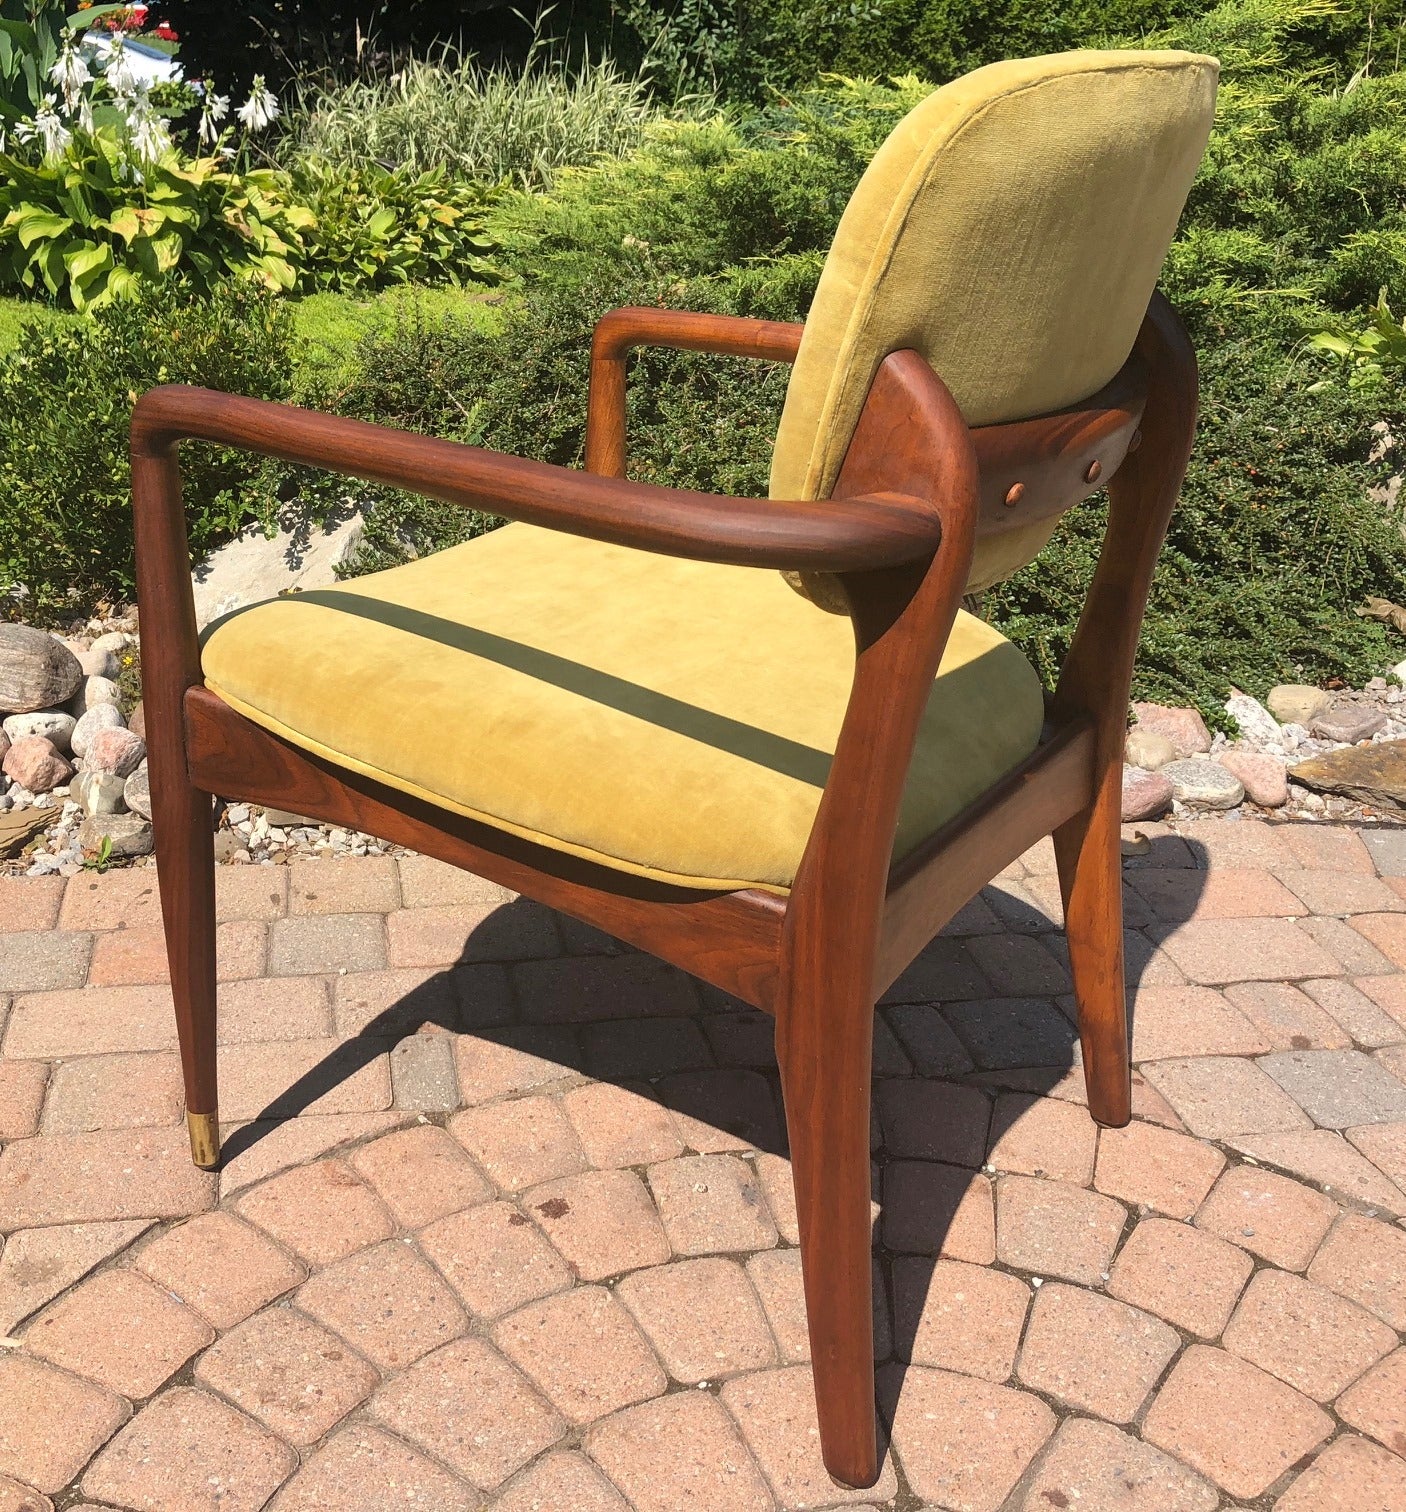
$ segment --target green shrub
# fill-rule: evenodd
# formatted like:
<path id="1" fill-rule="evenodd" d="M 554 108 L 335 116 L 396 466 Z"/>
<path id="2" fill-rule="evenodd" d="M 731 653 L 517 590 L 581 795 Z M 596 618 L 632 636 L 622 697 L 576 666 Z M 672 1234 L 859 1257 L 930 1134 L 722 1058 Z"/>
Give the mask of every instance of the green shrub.
<path id="1" fill-rule="evenodd" d="M 573 71 L 533 56 L 522 69 L 492 68 L 445 52 L 436 60 L 411 59 L 389 76 L 374 76 L 306 92 L 290 118 L 280 153 L 290 165 L 309 155 L 361 170 L 377 163 L 400 165 L 417 173 L 446 168 L 461 177 L 490 182 L 510 181 L 525 189 L 543 189 L 560 169 L 622 154 L 638 145 L 647 122 L 658 114 L 643 80 L 625 74 L 612 61 L 583 59 Z"/>
<path id="2" fill-rule="evenodd" d="M 290 177 L 289 193 L 313 217 L 306 238 L 298 286 L 304 290 L 373 290 L 393 283 L 486 280 L 493 276 L 487 257 L 493 245 L 484 231 L 484 212 L 492 196 L 479 186 L 450 180 L 441 168 L 421 173 L 406 169 L 387 170 L 375 165 L 349 169 L 317 159 L 300 160 Z"/>
<path id="3" fill-rule="evenodd" d="M 1401 646 L 1384 626 L 1359 619 L 1352 612 L 1370 593 L 1401 602 L 1406 591 L 1406 550 L 1396 518 L 1367 495 L 1392 472 L 1392 454 L 1373 459 L 1373 425 L 1382 418 L 1396 435 L 1406 424 L 1406 404 L 1399 389 L 1389 407 L 1361 392 L 1316 385 L 1314 369 L 1284 359 L 1252 338 L 1205 346 L 1200 356 L 1202 395 L 1195 453 L 1156 573 L 1137 665 L 1136 696 L 1197 703 L 1215 718 L 1230 683 L 1261 698 L 1278 681 L 1324 682 L 1338 676 L 1356 687 L 1401 658 Z M 1065 653 L 1101 539 L 1106 510 L 1100 497 L 1071 512 L 1037 562 L 987 595 L 987 614 L 1017 641 L 1049 682 Z"/>
<path id="4" fill-rule="evenodd" d="M 666 0 L 629 0 L 622 8 L 637 49 L 668 89 L 679 92 L 709 88 L 734 101 L 760 102 L 772 91 L 810 86 L 824 73 L 878 76 L 915 74 L 940 83 L 988 62 L 1094 44 L 1109 34 L 1142 32 L 1204 7 L 1196 0 L 997 0 Z"/>
<path id="5" fill-rule="evenodd" d="M 642 256 L 658 271 L 685 277 L 713 276 L 760 259 L 800 254 L 814 258 L 816 275 L 844 207 L 865 165 L 898 120 L 930 89 L 912 78 L 886 83 L 837 79 L 742 118 L 719 115 L 707 119 L 660 122 L 650 128 L 639 150 L 627 158 L 561 174 L 550 194 L 509 199 L 493 222 L 506 262 L 534 284 L 564 283 L 595 276 L 602 267 L 628 267 Z"/>
<path id="6" fill-rule="evenodd" d="M 292 384 L 292 328 L 286 307 L 248 284 L 221 284 L 202 297 L 171 280 L 130 300 L 108 304 L 83 321 L 59 327 L 47 322 L 29 325 L 0 372 L 0 613 L 51 623 L 89 612 L 100 603 L 132 599 L 134 563 L 127 434 L 132 404 L 144 389 L 163 382 L 185 382 L 272 399 L 286 399 Z M 181 448 L 187 518 L 192 549 L 199 557 L 251 520 L 270 521 L 290 481 L 288 469 L 241 452 L 191 443 Z"/>
<path id="7" fill-rule="evenodd" d="M 159 280 L 177 269 L 198 289 L 231 275 L 253 278 L 271 288 L 292 289 L 304 257 L 303 236 L 314 223 L 310 211 L 289 201 L 276 174 L 267 169 L 233 174 L 212 157 L 185 161 L 170 148 L 137 179 L 120 140 L 111 130 L 101 127 L 93 133 L 77 132 L 64 155 L 35 165 L 0 152 L 0 285 L 48 295 L 82 309 L 133 293 L 140 283 Z"/>

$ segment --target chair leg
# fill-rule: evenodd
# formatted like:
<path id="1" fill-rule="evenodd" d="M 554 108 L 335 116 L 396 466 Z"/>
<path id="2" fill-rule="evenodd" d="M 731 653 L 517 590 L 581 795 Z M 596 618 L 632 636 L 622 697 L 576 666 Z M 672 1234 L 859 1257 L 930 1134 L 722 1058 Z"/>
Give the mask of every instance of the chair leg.
<path id="1" fill-rule="evenodd" d="M 827 1469 L 836 1480 L 853 1487 L 870 1487 L 878 1477 L 875 1413 L 871 1259 L 870 1088 L 873 1006 L 811 1002 L 787 1013 L 778 1027 L 778 1048 L 799 1222 L 801 1255 L 822 1454 Z"/>
<path id="2" fill-rule="evenodd" d="M 1096 1122 L 1109 1127 L 1123 1127 L 1131 1118 L 1131 1079 L 1125 994 L 1120 844 L 1121 796 L 1121 764 L 1110 765 L 1092 806 L 1053 832 L 1056 860 L 1065 911 L 1065 924 L 1077 1010 L 1089 1109 Z"/>
<path id="3" fill-rule="evenodd" d="M 185 1089 L 186 1115 L 193 1162 L 203 1169 L 214 1169 L 220 1158 L 216 1069 L 216 965 L 212 799 L 179 779 L 152 785 L 153 819 L 159 883 Z"/>

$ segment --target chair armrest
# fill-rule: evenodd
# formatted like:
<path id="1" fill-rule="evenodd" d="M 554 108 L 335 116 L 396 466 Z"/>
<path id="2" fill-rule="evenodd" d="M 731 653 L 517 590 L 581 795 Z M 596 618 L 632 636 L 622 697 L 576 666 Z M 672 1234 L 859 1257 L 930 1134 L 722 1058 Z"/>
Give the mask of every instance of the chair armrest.
<path id="1" fill-rule="evenodd" d="M 771 361 L 794 362 L 804 330 L 804 324 L 771 322 L 747 318 L 645 307 L 625 307 L 609 312 L 596 324 L 592 345 L 585 457 L 586 471 L 604 476 L 624 478 L 626 465 L 625 431 L 626 356 L 633 347 L 652 345 Z"/>
<path id="2" fill-rule="evenodd" d="M 693 559 L 779 570 L 864 571 L 912 561 L 936 551 L 941 533 L 937 513 L 928 501 L 895 494 L 822 501 L 773 501 L 704 494 L 604 477 L 309 410 L 174 384 L 150 390 L 139 399 L 132 417 L 133 488 L 139 547 L 154 514 L 171 510 L 171 478 L 158 488 L 152 471 L 175 470 L 175 447 L 182 439 L 200 439 L 319 467 L 507 517 L 618 544 Z"/>

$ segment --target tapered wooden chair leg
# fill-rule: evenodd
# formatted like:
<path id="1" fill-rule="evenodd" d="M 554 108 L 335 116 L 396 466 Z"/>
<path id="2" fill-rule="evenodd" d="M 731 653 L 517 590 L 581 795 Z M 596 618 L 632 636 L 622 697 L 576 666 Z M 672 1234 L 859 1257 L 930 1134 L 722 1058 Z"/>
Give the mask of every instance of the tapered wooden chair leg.
<path id="1" fill-rule="evenodd" d="M 835 1479 L 853 1488 L 871 1486 L 878 1477 L 873 1354 L 870 1138 L 870 1071 L 872 1055 L 872 1006 L 861 1012 L 831 1016 L 822 1011 L 805 1015 L 805 1030 L 823 1024 L 823 1032 L 789 1033 L 779 1025 L 778 1046 L 800 1230 L 801 1254 L 822 1453 L 826 1468 Z"/>
<path id="2" fill-rule="evenodd" d="M 153 819 L 159 883 L 185 1089 L 186 1113 L 193 1163 L 209 1170 L 219 1164 L 219 1142 L 216 1064 L 216 970 L 212 799 L 183 782 L 153 785 Z"/>
<path id="3" fill-rule="evenodd" d="M 1065 922 L 1090 1113 L 1097 1122 L 1108 1127 L 1124 1127 L 1131 1118 L 1131 1078 L 1125 993 L 1120 844 L 1121 796 L 1121 763 L 1110 764 L 1093 805 L 1054 832 L 1056 859 L 1065 911 Z"/>

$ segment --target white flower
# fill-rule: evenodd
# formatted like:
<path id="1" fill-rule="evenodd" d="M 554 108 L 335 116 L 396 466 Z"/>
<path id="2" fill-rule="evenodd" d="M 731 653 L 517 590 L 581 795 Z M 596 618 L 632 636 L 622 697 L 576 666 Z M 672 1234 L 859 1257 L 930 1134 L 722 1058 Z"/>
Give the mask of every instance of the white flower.
<path id="1" fill-rule="evenodd" d="M 264 75 L 255 75 L 249 98 L 237 111 L 238 118 L 247 130 L 254 132 L 260 131 L 277 119 L 280 113 L 276 97 L 266 88 Z"/>
<path id="2" fill-rule="evenodd" d="M 137 91 L 138 79 L 127 56 L 124 36 L 121 32 L 113 34 L 111 52 L 103 75 L 110 87 L 119 98 L 128 97 Z"/>
<path id="3" fill-rule="evenodd" d="M 226 117 L 229 106 L 229 97 L 210 94 L 206 96 L 199 124 L 199 139 L 213 146 L 218 139 L 217 123 Z"/>
<path id="4" fill-rule="evenodd" d="M 132 97 L 127 118 L 127 123 L 132 147 L 139 161 L 154 165 L 172 145 L 166 122 L 152 107 L 144 90 Z"/>
<path id="5" fill-rule="evenodd" d="M 84 87 L 92 77 L 84 60 L 73 48 L 71 43 L 66 42 L 62 51 L 50 71 L 50 80 L 62 91 L 67 111 L 72 114 L 77 107 Z"/>
<path id="6" fill-rule="evenodd" d="M 57 99 L 54 95 L 46 95 L 32 122 L 27 124 L 30 128 L 23 139 L 30 140 L 37 136 L 43 144 L 43 155 L 46 163 L 54 162 L 62 156 L 72 139 L 72 134 L 64 124 L 56 112 Z"/>
<path id="7" fill-rule="evenodd" d="M 90 135 L 94 132 L 94 124 L 91 100 L 85 96 L 80 103 L 77 118 L 78 128 Z"/>

